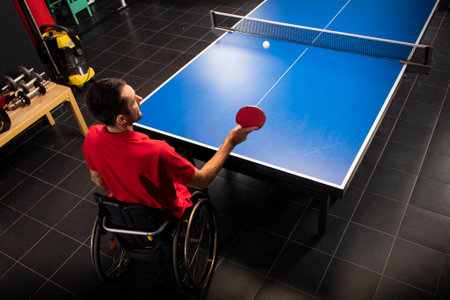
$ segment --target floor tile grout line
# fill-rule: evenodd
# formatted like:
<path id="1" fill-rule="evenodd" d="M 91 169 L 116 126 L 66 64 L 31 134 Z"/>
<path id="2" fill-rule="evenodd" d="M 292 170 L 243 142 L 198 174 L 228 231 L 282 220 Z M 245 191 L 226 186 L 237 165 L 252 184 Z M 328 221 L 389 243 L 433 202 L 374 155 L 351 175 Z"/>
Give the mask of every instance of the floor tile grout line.
<path id="1" fill-rule="evenodd" d="M 314 294 L 314 297 L 316 297 L 319 291 L 331 266 L 333 260 L 336 256 L 336 254 L 345 236 L 355 214 L 357 210 L 363 196 L 366 191 L 372 177 L 377 167 L 386 148 L 392 134 L 398 121 L 397 117 L 386 139 L 386 143 L 384 144 L 380 154 L 376 161 L 372 170 L 362 190 L 362 192 L 358 199 L 354 209 L 345 228 L 337 245 L 330 261 L 326 268 L 324 273 L 318 285 Z M 414 86 L 414 84 L 417 80 L 417 76 L 416 76 L 413 83 L 409 89 L 408 93 L 400 111 L 399 114 L 400 115 Z M 376 290 L 375 290 L 373 298 L 375 298 L 378 288 L 378 286 L 381 281 L 382 276 L 380 276 Z"/>
<path id="2" fill-rule="evenodd" d="M 391 244 L 388 254 L 375 290 L 373 298 L 375 298 L 378 292 L 388 263 L 394 246 L 396 241 L 397 236 L 403 221 L 403 218 L 408 208 L 409 200 L 413 192 L 415 184 L 414 184 L 410 192 L 407 202 L 404 207 L 402 212 L 402 216 L 397 226 L 396 233 L 394 234 L 394 238 Z M 388 143 L 390 140 L 393 132 L 400 118 L 400 116 L 408 101 L 408 99 L 415 85 L 418 81 L 418 75 L 416 75 L 407 95 L 405 101 L 402 106 L 400 110 L 399 115 L 396 119 L 387 139 Z M 386 148 L 387 144 L 386 142 L 383 148 L 382 152 L 376 164 L 374 169 L 371 174 L 370 178 L 372 177 L 374 172 L 377 167 Z M 368 181 L 363 192 L 365 192 L 367 188 L 369 182 Z M 416 177 L 415 181 L 417 181 L 418 175 L 415 175 Z M 429 138 L 431 139 L 432 134 Z M 425 153 L 426 156 L 426 150 Z M 420 168 L 419 171 L 420 174 Z"/>
<path id="3" fill-rule="evenodd" d="M 52 192 L 57 186 L 38 177 L 32 174 L 34 173 L 34 172 L 46 163 L 57 154 L 55 153 L 48 159 L 38 167 L 30 173 L 28 173 L 14 166 L 10 165 L 8 165 L 8 167 L 26 175 L 23 179 L 14 186 L 10 188 L 6 194 L 1 198 L 0 199 L 0 203 L 14 210 L 19 212 L 24 215 L 28 213 L 32 208 L 46 196 Z M 28 178 L 32 178 L 49 185 L 51 186 L 51 189 L 46 193 L 33 205 L 25 212 L 21 212 L 21 211 L 8 204 L 3 202 L 2 200 L 6 198 L 6 197 L 20 186 Z M 0 236 L 4 234 L 15 222 L 14 223 L 7 227 L 4 231 L 0 233 Z M 74 195 L 78 197 L 79 196 L 74 194 Z"/>
<path id="4" fill-rule="evenodd" d="M 21 265 L 26 267 L 34 272 L 40 276 L 44 278 L 46 278 L 47 277 L 43 275 L 26 265 L 22 262 L 21 261 L 32 249 L 50 233 L 52 229 L 46 224 L 44 224 L 47 230 L 37 241 L 30 246 L 28 250 L 23 253 L 16 261 L 16 263 L 21 264 Z M 0 280 L 7 274 L 6 272 L 4 275 L 0 277 Z M 20 219 L 24 218 L 26 216 L 22 216 Z M 40 222 L 38 222 L 42 224 L 44 223 Z"/>
<path id="5" fill-rule="evenodd" d="M 39 199 L 36 203 L 43 199 L 46 196 L 54 190 L 57 189 L 63 191 L 76 197 L 82 199 L 86 199 L 84 198 L 96 189 L 95 185 L 92 189 L 91 189 L 89 193 L 84 196 L 79 195 L 65 189 L 61 187 L 57 184 L 53 184 L 42 179 L 32 174 L 30 174 L 26 173 L 19 169 L 15 169 L 22 172 L 26 174 L 27 176 L 26 178 L 30 177 L 48 185 L 51 186 L 51 189 Z M 4 198 L 0 199 L 0 203 L 4 205 L 14 209 L 20 212 L 20 211 L 11 206 L 6 203 L 1 202 Z M 17 188 L 24 180 L 21 181 L 21 182 L 9 190 L 8 194 L 5 195 L 5 197 L 13 190 Z M 80 165 L 74 169 L 68 176 L 74 172 L 83 165 Z M 29 210 L 35 206 L 34 204 L 30 209 L 28 209 L 25 213 L 29 212 Z"/>
<path id="6" fill-rule="evenodd" d="M 77 240 L 60 231 L 55 228 L 58 224 L 65 216 L 63 218 L 54 225 L 52 229 L 53 229 L 57 232 L 62 234 L 74 240 L 75 241 L 84 245 L 85 242 Z M 320 250 L 310 246 L 294 240 L 290 240 L 290 241 L 300 245 L 302 245 L 312 249 L 324 253 L 322 254 L 331 255 L 328 253 Z M 74 206 L 73 210 L 77 206 L 83 201 L 87 201 L 82 199 Z M 357 263 L 351 263 L 353 264 L 364 268 L 372 271 L 374 271 L 361 265 L 355 264 Z M 267 274 L 266 279 L 271 277 L 269 275 L 270 271 L 268 271 Z M 271 233 L 273 232 L 268 231 L 263 228 L 260 228 L 263 230 L 267 232 Z M 338 257 L 336 257 L 342 260 L 346 260 L 345 259 Z M 258 227 L 253 225 L 247 224 L 253 227 Z M 70 214 L 70 211 L 66 214 L 66 215 Z M 34 219 L 34 218 L 27 215 L 29 217 L 33 219 Z M 49 226 L 47 224 L 43 223 L 47 226 Z M 238 238 L 237 236 L 236 240 L 237 242 Z M 423 245 L 417 244 L 419 245 L 423 247 Z M 438 250 L 432 249 L 430 249 L 436 251 Z M 383 234 L 384 232 L 379 231 Z M 36 219 L 35 219 L 36 221 L 40 221 Z M 373 228 L 367 227 L 368 228 L 372 229 Z M 430 248 L 424 247 L 425 248 L 429 249 Z M 90 238 L 88 236 L 88 238 L 86 240 Z M 365 227 L 367 226 L 362 225 Z M 234 260 L 230 260 L 233 261 L 234 263 Z M 245 230 L 244 227 L 243 230 Z"/>
<path id="7" fill-rule="evenodd" d="M 438 297 L 439 290 L 442 277 L 445 271 L 445 262 L 447 257 L 445 256 L 443 256 L 442 259 L 441 268 L 439 273 L 438 278 L 434 292 L 435 298 L 435 300 L 437 296 Z"/>
<path id="8" fill-rule="evenodd" d="M 137 65 L 132 69 L 126 73 L 125 73 L 124 77 L 125 76 L 132 74 L 134 70 L 143 65 L 151 56 L 149 57 L 141 62 L 141 63 Z M 152 35 L 150 38 L 154 36 L 170 25 L 170 23 L 167 25 L 159 31 Z M 159 51 L 166 46 L 169 42 L 162 46 L 155 46 L 161 49 L 157 50 Z M 162 71 L 161 69 L 160 71 L 153 75 L 152 77 L 148 78 L 148 80 L 152 80 L 157 74 L 158 73 Z M 127 57 L 126 54 L 119 54 L 123 57 Z M 141 42 L 140 46 L 141 45 L 146 43 L 145 42 Z M 180 56 L 184 53 L 186 52 L 184 50 Z M 104 53 L 101 53 L 97 56 L 99 56 Z M 106 49 L 104 52 L 105 52 L 108 50 Z M 176 58 L 173 60 L 172 60 L 173 62 Z M 173 38 L 171 41 L 174 40 Z M 139 47 L 138 45 L 136 48 Z M 178 55 L 177 59 L 179 57 Z M 169 47 L 168 49 L 170 49 Z"/>
<path id="9" fill-rule="evenodd" d="M 242 268 L 250 272 L 258 275 L 263 278 L 261 287 L 259 288 L 257 294 L 259 291 L 267 280 L 267 279 L 275 281 L 295 290 L 311 296 L 313 296 L 313 294 L 306 292 L 308 291 L 303 290 L 291 285 L 288 283 L 284 282 L 272 277 L 264 275 L 264 274 L 254 270 L 240 263 L 230 259 L 226 259 L 227 262 L 233 264 Z"/>
<path id="10" fill-rule="evenodd" d="M 75 160 L 79 162 L 79 165 L 77 166 L 59 181 L 55 184 L 54 184 L 43 179 L 38 176 L 34 175 L 38 169 L 48 163 L 51 159 L 55 157 L 59 154 L 67 157 L 73 159 L 74 158 L 64 153 L 62 153 L 58 152 L 53 155 L 38 167 L 29 174 L 15 167 L 11 166 L 8 166 L 14 169 L 22 172 L 28 175 L 26 178 L 28 177 L 32 177 L 33 178 L 38 179 L 46 183 L 55 187 L 57 187 L 66 179 L 80 167 L 84 164 L 84 162 L 79 160 L 80 159 L 75 159 Z M 17 185 L 13 188 L 13 189 L 17 187 Z M 20 183 L 24 182 L 22 180 Z"/>
<path id="11" fill-rule="evenodd" d="M 391 276 L 385 274 L 384 277 L 394 281 L 405 285 L 410 287 L 421 291 L 427 294 L 435 296 L 434 295 L 434 293 L 426 290 L 417 286 L 415 286 L 407 282 L 403 281 L 402 281 Z"/>
<path id="12" fill-rule="evenodd" d="M 40 239 L 39 239 L 25 252 L 24 253 L 18 260 L 17 258 L 17 262 L 19 262 L 29 253 L 33 250 L 36 245 L 40 242 L 47 236 L 48 236 L 51 231 L 53 231 L 62 235 L 68 238 L 76 243 L 83 245 L 84 243 L 72 237 L 56 228 L 56 224 L 53 226 L 49 225 L 42 221 L 31 216 L 27 215 L 23 215 L 19 220 L 25 217 L 26 217 L 42 225 L 48 229 L 47 232 L 42 235 Z M 22 262 L 21 263 L 22 265 L 26 265 Z M 41 274 L 41 276 L 45 277 L 45 276 Z M 1 276 L 0 279 L 1 281 Z"/>
<path id="13" fill-rule="evenodd" d="M 314 247 L 297 240 L 290 238 L 288 238 L 275 232 L 271 231 L 268 229 L 252 223 L 253 224 L 249 224 L 250 226 L 262 231 L 272 234 L 278 237 L 289 241 L 306 247 L 331 256 L 331 254 L 330 253 Z M 366 228 L 385 235 L 392 237 L 394 237 L 394 234 L 389 233 L 373 227 L 371 227 L 362 223 L 351 221 L 348 219 L 343 218 L 339 216 L 331 214 L 330 215 L 345 222 L 350 222 L 353 224 Z M 438 251 L 438 250 L 426 247 L 424 245 L 420 245 L 423 247 L 431 250 Z M 318 209 L 310 207 L 312 208 L 308 208 L 315 211 L 318 211 Z M 308 207 L 301 205 L 302 206 L 306 209 Z M 340 259 L 342 257 L 336 256 Z"/>
<path id="14" fill-rule="evenodd" d="M 297 287 L 291 285 L 287 283 L 271 277 L 269 276 L 266 280 L 268 279 L 282 285 L 294 290 L 303 294 L 310 296 L 312 298 L 314 298 L 314 295 L 305 291 L 305 290 L 300 289 Z M 255 271 L 251 270 L 249 270 L 253 272 Z M 282 300 L 284 299 L 279 299 Z"/>
<path id="15" fill-rule="evenodd" d="M 230 253 L 241 237 L 249 225 L 251 226 L 250 221 L 256 214 L 256 213 L 261 207 L 268 197 L 270 193 L 267 193 L 263 198 L 263 199 L 259 204 L 256 209 L 254 209 L 252 214 L 248 216 L 245 220 L 240 219 L 242 218 L 237 218 L 231 215 L 223 214 L 222 212 L 223 215 L 230 218 L 236 219 L 243 225 L 238 235 L 234 238 L 233 245 L 231 245 L 226 253 L 224 253 L 223 257 L 226 258 Z M 237 183 L 243 186 L 246 186 L 238 181 L 235 181 L 235 183 Z M 270 190 L 269 191 L 273 188 L 272 187 L 268 189 Z M 252 189 L 254 188 L 250 187 L 248 187 Z"/>
<path id="16" fill-rule="evenodd" d="M 34 169 L 29 172 L 31 173 L 28 173 L 25 171 L 11 164 L 7 164 L 9 167 L 14 169 L 18 171 L 20 171 L 30 176 L 40 168 L 47 163 L 54 157 L 57 156 L 58 153 L 54 152 L 49 158 L 44 161 Z M 43 146 L 42 145 L 34 143 L 39 146 Z M 42 147 L 48 149 L 50 149 L 47 147 Z M 15 189 L 15 187 L 10 190 Z M 33 141 L 30 142 L 33 143 Z"/>
<path id="17" fill-rule="evenodd" d="M 269 278 L 272 271 L 276 265 L 284 250 L 288 244 L 288 243 L 292 241 L 291 237 L 294 233 L 298 225 L 303 218 L 307 211 L 309 206 L 312 202 L 313 201 L 313 197 L 309 197 L 309 199 L 306 206 L 305 206 L 296 223 L 293 227 L 288 237 L 284 242 L 279 252 L 272 263 L 265 275 L 264 281 L 265 281 Z"/>
<path id="18" fill-rule="evenodd" d="M 18 220 L 25 216 L 39 222 L 40 223 L 50 227 L 63 234 L 73 239 L 73 238 L 60 231 L 54 227 L 65 218 L 71 211 L 83 201 L 91 202 L 85 198 L 97 188 L 93 187 L 88 194 L 83 197 L 70 191 L 68 191 L 56 185 L 53 185 L 39 178 L 32 175 L 28 175 L 31 177 L 41 181 L 48 184 L 52 186 L 52 188 L 38 200 L 29 209 L 24 212 L 22 212 L 15 208 L 9 205 L 2 202 L 2 204 L 20 213 L 22 216 L 15 221 L 2 232 L 0 232 L 0 237 L 15 224 L 19 221 Z M 53 227 L 39 220 L 28 214 L 33 208 L 37 206 L 39 202 L 52 192 L 55 190 L 59 190 L 67 193 L 79 199 L 79 201 L 59 220 L 57 222 Z M 73 172 L 77 169 L 76 168 Z"/>
<path id="19" fill-rule="evenodd" d="M 137 66 L 125 74 L 124 72 L 124 76 L 131 75 L 139 77 L 147 80 L 147 81 L 152 79 L 156 74 L 150 78 L 145 78 L 138 75 L 134 75 L 132 74 L 134 70 L 135 70 L 146 62 L 151 62 L 159 64 L 157 63 L 159 62 L 151 61 L 152 56 L 166 47 L 166 45 L 160 46 L 154 45 L 150 45 L 151 46 L 159 49 L 155 51 L 156 52 L 144 59 L 140 59 L 143 61 L 140 64 L 136 65 Z M 178 49 L 172 49 L 166 48 L 169 50 L 179 52 L 181 53 L 166 65 L 162 64 L 163 66 L 167 67 L 177 59 L 183 55 L 188 54 L 190 53 L 186 51 L 181 51 Z M 142 43 L 131 50 L 125 54 L 119 53 L 115 53 L 122 56 L 123 57 L 129 57 L 128 55 L 131 51 L 135 50 L 144 44 L 147 45 L 144 41 Z M 99 56 L 104 54 L 103 51 Z M 108 67 L 104 68 L 108 70 Z M 114 71 L 116 70 L 112 69 L 110 69 Z M 201 40 L 197 40 L 197 42 L 199 41 Z M 105 52 L 107 51 L 106 49 Z"/>
<path id="20" fill-rule="evenodd" d="M 82 244 L 83 242 L 76 239 L 77 238 L 71 237 L 71 236 L 56 228 L 56 225 L 68 214 L 66 214 L 54 225 L 50 225 L 32 216 L 28 215 L 24 215 L 24 216 L 29 218 L 49 228 L 51 232 L 51 230 L 52 230 L 60 234 L 65 236 L 70 239 L 78 243 Z M 86 200 L 80 199 L 80 201 L 84 201 Z M 77 202 L 77 204 L 79 203 L 81 202 Z"/>
<path id="21" fill-rule="evenodd" d="M 397 199 L 393 198 L 374 192 L 370 191 L 366 191 L 365 193 L 383 198 L 384 199 L 392 201 L 398 204 L 405 205 L 412 205 L 436 214 L 446 217 L 449 217 L 445 215 L 444 215 L 434 211 L 424 208 L 418 206 L 414 204 L 406 204 L 406 202 L 405 201 L 401 201 Z M 444 182 L 440 182 L 432 178 L 422 176 L 418 176 L 418 178 L 422 178 L 446 185 L 448 185 L 450 186 L 449 184 Z M 354 222 L 356 221 L 351 221 Z"/>
<path id="22" fill-rule="evenodd" d="M 436 31 L 436 34 L 435 34 L 431 43 L 432 44 L 434 44 L 439 32 L 442 28 L 442 25 L 444 21 L 447 14 L 446 10 L 443 16 L 440 21 Z"/>
<path id="23" fill-rule="evenodd" d="M 177 19 L 181 18 L 181 15 L 180 17 L 167 24 L 167 25 L 160 29 L 151 36 L 148 38 L 150 38 L 157 35 L 158 33 L 162 33 L 164 29 L 174 23 Z M 188 53 L 189 49 L 193 47 L 196 43 L 194 43 L 194 44 L 185 49 L 178 57 L 171 61 L 171 63 L 176 59 L 182 55 L 186 53 Z M 210 33 L 208 32 L 209 33 L 205 33 L 202 37 L 197 39 L 189 38 L 190 39 L 197 41 L 197 42 L 202 41 L 203 37 L 204 37 Z M 127 56 L 128 53 L 143 44 L 145 44 L 145 41 L 143 41 L 135 48 L 131 50 L 125 54 L 120 54 L 123 56 Z M 126 37 L 123 37 L 116 43 L 110 47 L 104 50 L 104 52 L 111 48 L 113 46 L 121 41 L 126 40 Z M 138 67 L 144 63 L 140 63 L 142 64 L 137 65 L 134 69 L 125 74 L 125 76 L 130 74 L 131 73 Z M 171 41 L 170 41 L 166 44 L 162 46 L 158 46 L 160 49 L 165 47 L 170 42 L 174 40 L 173 38 Z M 145 24 L 144 24 L 138 28 L 135 32 L 145 26 Z M 102 53 L 100 53 L 95 57 L 92 59 L 99 57 Z M 175 35 L 174 36 L 179 37 L 183 37 L 185 36 L 179 35 Z M 144 62 L 151 58 L 151 56 L 144 60 Z M 150 80 L 158 74 L 156 74 L 150 78 L 148 79 Z M 109 31 L 110 32 L 114 30 L 118 28 L 118 26 L 113 29 L 113 30 Z M 179 50 L 177 49 L 172 49 L 170 50 L 175 50 L 179 52 Z M 165 20 L 163 21 L 167 21 L 169 20 Z M 193 26 L 193 25 L 189 27 L 189 28 Z M 187 38 L 189 37 L 184 37 Z M 169 49 L 171 48 L 166 48 Z"/>
<path id="24" fill-rule="evenodd" d="M 387 258 L 383 268 L 382 275 L 379 281 L 376 289 L 375 296 L 376 296 L 379 289 L 381 283 L 381 279 L 384 275 L 394 247 L 397 239 L 399 237 L 399 233 L 404 219 L 410 203 L 411 197 L 413 193 L 418 180 L 419 176 L 417 175 L 412 186 L 406 205 L 404 209 L 398 226 L 395 235 L 394 242 L 393 242 Z M 426 150 L 425 155 L 422 160 L 420 164 L 419 174 L 420 174 L 423 167 L 424 162 L 430 146 L 439 118 L 443 109 L 444 103 L 443 101 L 440 109 L 439 114 L 436 120 L 431 134 L 429 138 L 426 146 Z M 448 92 L 450 88 L 447 88 L 446 94 L 444 97 L 444 101 Z M 435 298 L 437 296 L 435 292 L 434 294 Z M 412 85 L 414 86 L 416 82 Z"/>
<path id="25" fill-rule="evenodd" d="M 4 231 L 0 232 L 0 238 L 2 237 L 4 233 L 5 233 L 17 223 L 22 217 L 27 216 L 25 217 L 30 217 L 28 214 L 38 203 L 53 191 L 56 187 L 54 186 L 52 186 L 47 193 L 46 193 L 40 198 L 32 205 L 27 210 L 23 212 L 12 206 L 6 203 L 1 202 L 2 204 L 11 209 L 20 213 L 22 215 L 21 216 L 7 227 L 6 227 Z"/>
<path id="26" fill-rule="evenodd" d="M 47 278 L 38 272 L 37 272 L 28 266 L 24 264 L 18 260 L 16 260 L 16 262 L 8 269 L 9 270 L 2 275 L 4 276 L 0 276 L 0 280 L 2 280 L 6 275 L 11 270 L 17 265 L 19 265 L 34 273 L 38 276 L 43 278 L 45 283 L 45 280 L 47 280 Z M 1 250 L 0 253 L 2 253 Z"/>
<path id="27" fill-rule="evenodd" d="M 63 150 L 69 145 L 75 141 L 80 136 L 74 137 L 70 142 L 65 145 L 60 149 L 56 149 L 37 142 L 32 142 L 42 147 L 55 152 L 55 154 L 59 154 L 63 156 L 67 157 L 80 162 L 83 163 L 85 163 L 85 159 L 81 160 L 78 158 L 74 156 L 72 156 L 62 151 Z M 37 169 L 43 166 L 43 164 L 47 163 L 50 160 L 48 160 L 46 161 L 38 167 L 31 172 L 35 173 Z M 63 125 L 65 124 L 62 124 L 58 122 L 59 124 Z M 54 154 L 52 157 L 55 156 Z"/>
<path id="28" fill-rule="evenodd" d="M 344 258 L 339 257 L 335 257 L 338 259 L 342 261 L 350 264 L 363 269 L 372 273 L 374 273 L 381 276 L 380 278 L 382 278 L 383 277 L 381 272 L 377 271 L 374 270 L 362 265 L 356 263 Z M 388 275 L 384 275 L 384 277 L 386 277 L 397 282 L 404 284 L 411 287 L 422 291 L 427 293 L 431 295 L 433 295 L 433 293 L 417 286 L 415 286 L 411 284 L 400 280 L 395 278 Z M 377 295 L 374 295 L 374 299 L 375 297 Z"/>
<path id="29" fill-rule="evenodd" d="M 4 278 L 9 271 L 12 270 L 15 265 L 19 263 L 19 261 L 6 253 L 0 250 L 0 254 L 1 254 L 8 258 L 9 260 L 10 258 L 13 262 L 10 267 L 3 271 L 3 274 L 0 274 L 0 281 Z"/>
<path id="30" fill-rule="evenodd" d="M 393 139 L 391 139 L 388 141 L 386 140 L 386 143 L 392 142 L 393 143 L 405 146 L 407 146 L 413 149 L 417 150 L 421 150 L 425 148 L 424 146 L 417 146 L 404 142 Z M 413 123 L 408 121 L 404 121 L 408 123 L 415 124 Z M 432 128 L 432 126 L 424 126 L 427 127 Z M 379 138 L 384 140 L 386 139 L 381 138 Z"/>
<path id="31" fill-rule="evenodd" d="M 55 274 L 61 270 L 64 266 L 75 254 L 79 249 L 83 247 L 83 244 L 80 244 L 72 253 L 50 276 L 46 277 L 44 276 L 46 280 L 43 283 L 30 297 L 30 299 L 37 295 L 43 288 L 47 283 L 48 282 L 49 282 L 59 287 L 63 290 L 76 297 L 80 299 L 82 298 L 63 286 L 52 280 L 51 279 Z M 32 270 L 32 269 L 33 268 L 29 267 L 28 268 Z M 24 267 L 26 265 L 22 263 Z M 36 270 L 35 272 L 39 274 Z M 42 273 L 41 276 L 43 276 Z"/>
<path id="32" fill-rule="evenodd" d="M 20 144 L 23 145 L 24 143 L 28 143 L 30 142 L 36 145 L 56 153 L 54 153 L 50 157 L 37 167 L 30 172 L 29 175 L 30 175 L 35 172 L 47 162 L 58 154 L 68 157 L 81 162 L 85 162 L 85 161 L 70 155 L 61 151 L 61 150 L 65 149 L 68 145 L 75 141 L 78 136 L 69 141 L 69 143 L 65 145 L 60 149 L 56 149 L 40 143 L 37 141 L 33 141 L 33 139 L 37 135 L 44 131 L 47 127 L 51 129 L 51 127 L 43 126 L 36 134 L 28 139 L 23 143 Z M 6 162 L 7 166 L 15 169 L 24 173 L 28 174 L 28 173 Z M 72 127 L 60 122 L 61 121 L 57 121 L 59 125 L 65 126 L 71 128 L 73 128 Z M 19 145 L 17 148 L 21 147 Z"/>
<path id="33" fill-rule="evenodd" d="M 16 189 L 19 185 L 23 183 L 30 174 L 27 173 L 21 170 L 11 166 L 7 165 L 7 167 L 8 167 L 25 175 L 27 175 L 22 179 L 17 183 L 17 184 L 13 186 L 8 190 L 6 194 L 5 194 L 0 198 L 0 202 L 2 202 L 2 200 L 12 192 L 12 190 Z"/>

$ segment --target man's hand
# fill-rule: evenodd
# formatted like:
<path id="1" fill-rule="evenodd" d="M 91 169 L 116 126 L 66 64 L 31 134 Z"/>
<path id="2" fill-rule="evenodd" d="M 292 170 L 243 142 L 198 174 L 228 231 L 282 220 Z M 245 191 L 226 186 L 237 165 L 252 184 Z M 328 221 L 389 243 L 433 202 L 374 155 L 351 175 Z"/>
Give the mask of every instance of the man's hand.
<path id="1" fill-rule="evenodd" d="M 248 134 L 253 131 L 260 129 L 257 127 L 243 127 L 239 125 L 232 129 L 227 137 L 226 141 L 228 140 L 231 144 L 233 147 L 243 142 L 247 139 Z"/>
<path id="2" fill-rule="evenodd" d="M 90 173 L 91 179 L 96 185 L 97 186 L 101 188 L 106 190 L 108 189 L 104 183 L 102 178 L 99 172 L 94 171 L 90 170 Z"/>
<path id="3" fill-rule="evenodd" d="M 193 188 L 199 189 L 203 189 L 207 187 L 217 175 L 234 147 L 243 142 L 247 139 L 248 134 L 254 130 L 260 129 L 257 127 L 243 127 L 239 125 L 232 129 L 225 140 L 221 146 L 215 154 L 200 170 L 196 169 L 193 177 L 187 185 Z"/>

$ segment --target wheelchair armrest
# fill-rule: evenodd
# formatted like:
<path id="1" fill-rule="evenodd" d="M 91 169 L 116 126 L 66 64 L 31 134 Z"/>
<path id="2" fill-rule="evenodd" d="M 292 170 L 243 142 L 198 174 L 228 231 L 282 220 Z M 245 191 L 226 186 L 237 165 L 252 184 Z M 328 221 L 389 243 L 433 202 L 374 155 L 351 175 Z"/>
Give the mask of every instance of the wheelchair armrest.
<path id="1" fill-rule="evenodd" d="M 105 230 L 111 232 L 117 233 L 134 235 L 151 236 L 155 236 L 161 233 L 170 222 L 170 220 L 168 220 L 162 223 L 157 230 L 151 232 L 145 231 L 134 230 L 118 228 L 108 227 L 106 225 L 106 218 L 103 218 L 103 222 L 102 225 Z"/>

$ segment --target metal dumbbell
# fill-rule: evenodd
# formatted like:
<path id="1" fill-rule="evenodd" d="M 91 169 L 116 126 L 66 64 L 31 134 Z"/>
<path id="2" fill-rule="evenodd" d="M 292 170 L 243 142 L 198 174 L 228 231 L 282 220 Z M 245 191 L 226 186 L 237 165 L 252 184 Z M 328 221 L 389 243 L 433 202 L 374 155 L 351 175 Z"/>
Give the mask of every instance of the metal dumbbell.
<path id="1" fill-rule="evenodd" d="M 2 92 L 6 91 L 7 90 L 13 91 L 17 90 L 17 84 L 20 80 L 24 79 L 27 81 L 32 78 L 30 73 L 35 69 L 31 68 L 28 71 L 28 69 L 22 66 L 21 65 L 18 69 L 18 70 L 21 75 L 13 79 L 12 78 L 8 76 L 4 76 L 3 79 L 3 83 L 5 84 L 2 88 Z"/>
<path id="2" fill-rule="evenodd" d="M 30 79 L 31 77 L 32 79 L 24 84 L 20 82 L 17 83 L 15 87 L 16 88 L 15 91 L 21 90 L 26 94 L 28 94 L 30 89 L 33 85 L 38 88 L 39 87 L 42 85 L 43 79 L 42 77 L 45 75 L 45 72 L 43 72 L 40 74 L 39 74 L 35 72 L 31 72 L 29 75 Z"/>
<path id="3" fill-rule="evenodd" d="M 42 82 L 42 84 L 38 87 L 37 87 L 32 91 L 28 93 L 26 93 L 20 90 L 16 92 L 16 95 L 15 100 L 11 101 L 11 105 L 8 105 L 8 110 L 13 110 L 20 106 L 25 105 L 29 105 L 30 103 L 30 99 L 37 95 L 38 93 L 42 95 L 46 94 L 46 90 L 45 86 L 50 83 L 50 80 L 46 80 L 48 81 Z"/>
<path id="4" fill-rule="evenodd" d="M 43 77 L 45 74 L 45 72 L 43 72 L 40 74 L 39 74 L 35 72 L 31 72 L 31 76 L 33 79 L 32 78 L 33 83 L 36 88 L 39 88 L 44 85 L 43 84 L 44 80 Z"/>

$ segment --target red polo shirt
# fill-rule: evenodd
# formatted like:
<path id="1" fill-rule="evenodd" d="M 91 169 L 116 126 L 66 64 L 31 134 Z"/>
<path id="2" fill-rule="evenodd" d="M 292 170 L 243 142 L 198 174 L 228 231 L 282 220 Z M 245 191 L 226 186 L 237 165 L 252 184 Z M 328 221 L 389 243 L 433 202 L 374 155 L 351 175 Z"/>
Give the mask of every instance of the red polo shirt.
<path id="1" fill-rule="evenodd" d="M 133 131 L 118 133 L 108 133 L 105 125 L 94 125 L 89 130 L 83 145 L 83 152 L 88 166 L 91 170 L 99 172 L 105 184 L 111 192 L 112 196 L 121 201 L 139 203 L 157 208 L 168 208 L 174 216 L 180 218 L 186 208 L 192 206 L 191 195 L 185 185 L 191 180 L 195 172 L 195 168 L 190 162 L 183 158 L 170 146 L 165 141 L 151 140 L 147 135 Z"/>

